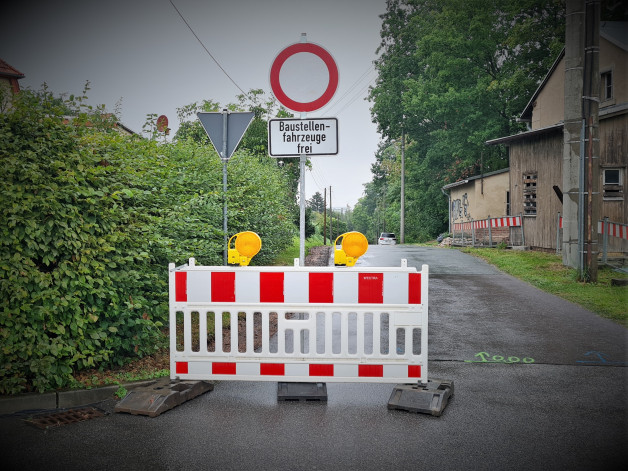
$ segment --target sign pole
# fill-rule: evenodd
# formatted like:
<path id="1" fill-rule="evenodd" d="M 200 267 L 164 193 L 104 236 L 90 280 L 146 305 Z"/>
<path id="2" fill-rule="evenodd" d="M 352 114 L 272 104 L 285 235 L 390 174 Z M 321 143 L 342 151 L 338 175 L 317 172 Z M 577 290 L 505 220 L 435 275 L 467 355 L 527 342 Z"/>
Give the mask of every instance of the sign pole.
<path id="1" fill-rule="evenodd" d="M 198 112 L 197 115 L 210 140 L 221 159 L 223 166 L 223 229 L 224 235 L 223 264 L 226 266 L 228 262 L 228 238 L 227 215 L 227 165 L 230 158 L 240 142 L 247 129 L 254 117 L 254 112 L 236 112 L 230 113 L 226 108 L 221 112 Z"/>
<path id="2" fill-rule="evenodd" d="M 305 154 L 301 154 L 300 157 L 300 253 L 299 259 L 300 261 L 300 266 L 305 266 L 305 196 L 305 165 L 307 157 Z"/>
<path id="3" fill-rule="evenodd" d="M 301 122 L 292 127 L 288 126 L 281 120 L 269 120 L 269 153 L 271 155 L 300 156 L 300 235 L 299 262 L 300 266 L 305 266 L 305 166 L 308 155 L 324 155 L 337 154 L 337 121 L 334 119 L 334 126 L 314 120 L 305 124 L 307 112 L 319 109 L 329 102 L 335 93 L 338 85 L 338 68 L 332 56 L 324 48 L 312 43 L 308 43 L 306 33 L 302 33 L 300 42 L 287 47 L 278 54 L 272 64 L 270 71 L 270 84 L 273 92 L 278 101 L 288 109 L 301 113 Z M 298 101 L 289 97 L 283 89 L 280 78 L 280 73 L 284 64 L 290 57 L 303 53 L 314 55 L 324 62 L 329 77 L 325 89 L 322 95 L 312 101 Z M 280 149 L 273 153 L 273 145 L 275 136 L 277 140 L 275 143 Z M 270 132 L 275 122 L 277 126 L 277 133 Z M 295 154 L 291 153 L 295 146 L 291 143 L 297 143 Z M 299 134 L 306 131 L 309 134 Z M 304 139 L 299 141 L 300 136 Z"/>
<path id="4" fill-rule="evenodd" d="M 223 255 L 223 265 L 226 266 L 228 259 L 228 246 L 227 219 L 227 164 L 228 160 L 227 155 L 228 117 L 228 110 L 223 109 L 223 136 L 222 157 L 221 155 L 223 166 L 223 230 L 224 234 Z"/>

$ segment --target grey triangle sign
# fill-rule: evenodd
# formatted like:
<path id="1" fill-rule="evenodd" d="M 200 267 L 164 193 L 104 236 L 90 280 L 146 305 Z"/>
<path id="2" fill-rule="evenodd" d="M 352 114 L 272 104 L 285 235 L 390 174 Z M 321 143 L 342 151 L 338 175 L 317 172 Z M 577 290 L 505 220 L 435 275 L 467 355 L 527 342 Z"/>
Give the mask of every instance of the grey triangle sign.
<path id="1" fill-rule="evenodd" d="M 236 149 L 254 116 L 254 112 L 224 112 L 202 112 L 196 113 L 199 119 L 216 150 L 223 160 L 228 160 Z M 225 146 L 226 142 L 226 153 L 224 156 Z M 225 125 L 226 127 L 226 141 L 225 138 Z"/>

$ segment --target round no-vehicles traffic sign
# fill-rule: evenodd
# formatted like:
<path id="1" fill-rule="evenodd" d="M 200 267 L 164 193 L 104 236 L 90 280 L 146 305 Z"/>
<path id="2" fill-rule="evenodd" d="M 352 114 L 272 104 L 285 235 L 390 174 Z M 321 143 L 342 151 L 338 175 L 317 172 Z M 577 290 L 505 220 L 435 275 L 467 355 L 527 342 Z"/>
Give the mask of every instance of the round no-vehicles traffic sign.
<path id="1" fill-rule="evenodd" d="M 337 65 L 329 52 L 317 44 L 304 42 L 291 45 L 281 51 L 274 60 L 270 72 L 270 82 L 272 90 L 277 100 L 287 108 L 294 111 L 301 112 L 313 111 L 321 108 L 329 102 L 337 89 L 339 76 Z M 303 94 L 305 98 L 300 96 L 298 87 L 294 87 L 294 83 L 289 82 L 300 82 L 300 85 L 311 85 L 302 83 L 313 81 L 314 77 L 299 77 L 295 70 L 281 72 L 288 61 L 297 57 L 297 55 L 305 55 L 305 61 L 311 64 L 322 61 L 327 71 L 328 77 L 318 81 L 323 83 L 323 89 L 322 94 L 318 94 L 309 101 L 302 100 L 308 100 L 307 93 Z M 303 70 L 308 68 L 299 67 Z"/>

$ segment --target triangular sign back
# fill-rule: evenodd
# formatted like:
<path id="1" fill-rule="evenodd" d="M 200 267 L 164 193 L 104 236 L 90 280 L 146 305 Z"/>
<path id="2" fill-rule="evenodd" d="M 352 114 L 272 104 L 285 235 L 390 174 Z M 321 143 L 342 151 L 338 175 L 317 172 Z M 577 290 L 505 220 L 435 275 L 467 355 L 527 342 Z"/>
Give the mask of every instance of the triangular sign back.
<path id="1" fill-rule="evenodd" d="M 234 152 L 251 122 L 254 116 L 254 112 L 199 112 L 197 115 L 216 150 L 222 159 L 229 159 Z M 223 155 L 224 136 L 223 132 L 224 120 L 225 115 L 227 120 L 227 138 L 226 155 Z"/>

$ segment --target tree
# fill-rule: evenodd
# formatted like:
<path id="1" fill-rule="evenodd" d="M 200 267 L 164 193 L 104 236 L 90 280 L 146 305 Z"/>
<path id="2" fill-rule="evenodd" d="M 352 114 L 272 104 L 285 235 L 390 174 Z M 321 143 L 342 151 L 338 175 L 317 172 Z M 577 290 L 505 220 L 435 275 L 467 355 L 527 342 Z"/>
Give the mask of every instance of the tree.
<path id="1" fill-rule="evenodd" d="M 445 228 L 447 216 L 447 201 L 439 191 L 443 185 L 483 171 L 497 170 L 508 166 L 507 155 L 498 147 L 485 147 L 484 141 L 523 130 L 516 119 L 562 47 L 564 32 L 564 5 L 563 1 L 517 0 L 495 0 L 488 2 L 460 0 L 421 0 L 413 1 L 389 0 L 387 12 L 383 16 L 381 54 L 376 64 L 379 73 L 376 85 L 370 90 L 373 118 L 383 136 L 389 139 L 399 139 L 404 130 L 408 144 L 406 151 L 406 236 L 409 241 L 434 236 Z M 381 181 L 381 176 L 374 172 L 374 181 Z"/>
<path id="2" fill-rule="evenodd" d="M 312 197 L 307 203 L 307 206 L 312 209 L 312 210 L 320 213 L 324 212 L 325 208 L 325 204 L 324 199 L 320 192 L 316 192 Z"/>

